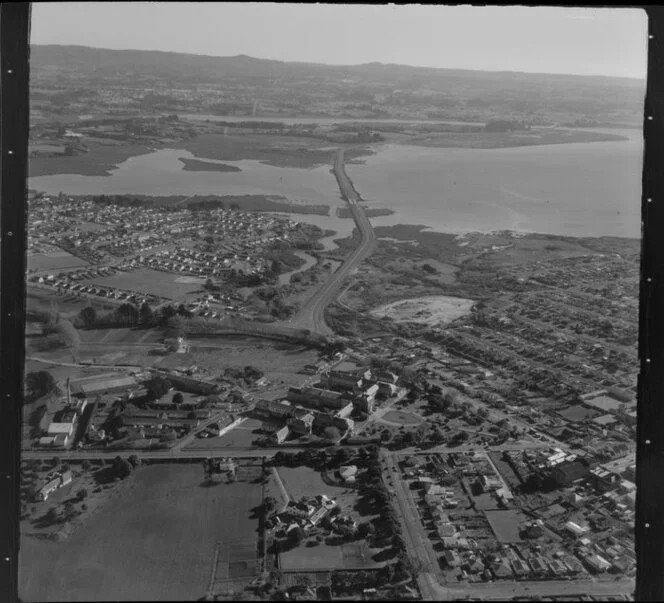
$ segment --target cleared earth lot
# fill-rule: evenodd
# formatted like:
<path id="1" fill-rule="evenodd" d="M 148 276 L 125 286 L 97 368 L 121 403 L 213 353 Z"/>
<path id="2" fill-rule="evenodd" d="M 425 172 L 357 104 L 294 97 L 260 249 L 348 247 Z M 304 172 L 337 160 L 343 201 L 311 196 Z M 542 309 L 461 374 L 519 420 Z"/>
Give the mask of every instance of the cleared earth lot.
<path id="1" fill-rule="evenodd" d="M 20 569 L 20 595 L 23 601 L 160 600 L 196 600 L 205 594 L 210 578 L 215 548 L 218 541 L 253 543 L 256 539 L 258 523 L 251 510 L 262 502 L 262 485 L 239 481 L 230 485 L 220 482 L 205 486 L 203 471 L 199 464 L 163 464 L 138 468 L 130 478 L 133 482 L 126 495 L 108 505 L 65 542 L 55 543 L 26 537 L 21 540 Z"/>

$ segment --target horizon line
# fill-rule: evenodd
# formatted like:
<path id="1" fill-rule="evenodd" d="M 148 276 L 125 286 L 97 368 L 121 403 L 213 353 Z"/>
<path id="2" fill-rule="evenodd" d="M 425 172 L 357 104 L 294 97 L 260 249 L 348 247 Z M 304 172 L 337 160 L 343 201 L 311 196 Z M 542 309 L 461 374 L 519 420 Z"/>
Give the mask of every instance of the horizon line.
<path id="1" fill-rule="evenodd" d="M 584 78 L 601 78 L 633 80 L 640 82 L 647 82 L 647 74 L 643 77 L 622 75 L 592 74 L 586 74 L 563 72 L 524 71 L 505 69 L 448 67 L 438 67 L 423 65 L 414 65 L 402 63 L 385 63 L 378 61 L 371 61 L 353 64 L 341 64 L 288 60 L 260 57 L 240 53 L 235 55 L 214 55 L 191 52 L 182 52 L 170 50 L 126 48 L 112 48 L 89 46 L 78 44 L 58 44 L 52 43 L 46 44 L 30 43 L 30 47 L 47 47 L 51 46 L 65 48 L 82 48 L 94 50 L 125 52 L 140 52 L 173 54 L 208 58 L 227 59 L 243 57 L 259 61 L 267 61 L 291 64 L 312 65 L 326 67 L 359 67 L 373 65 L 378 65 L 388 67 L 403 67 L 417 69 L 427 69 L 445 71 L 462 71 L 482 73 L 501 73 L 563 76 Z"/>

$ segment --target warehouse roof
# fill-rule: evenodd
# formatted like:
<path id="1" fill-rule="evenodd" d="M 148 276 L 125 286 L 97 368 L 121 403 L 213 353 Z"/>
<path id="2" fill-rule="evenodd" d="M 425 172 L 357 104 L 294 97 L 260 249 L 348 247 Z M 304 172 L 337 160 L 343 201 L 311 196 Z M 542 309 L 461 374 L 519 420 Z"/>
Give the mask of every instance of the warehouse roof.
<path id="1" fill-rule="evenodd" d="M 72 393 L 79 393 L 85 395 L 90 395 L 95 393 L 132 387 L 137 385 L 136 378 L 129 376 L 102 376 L 93 379 L 85 380 L 79 380 L 71 385 Z"/>

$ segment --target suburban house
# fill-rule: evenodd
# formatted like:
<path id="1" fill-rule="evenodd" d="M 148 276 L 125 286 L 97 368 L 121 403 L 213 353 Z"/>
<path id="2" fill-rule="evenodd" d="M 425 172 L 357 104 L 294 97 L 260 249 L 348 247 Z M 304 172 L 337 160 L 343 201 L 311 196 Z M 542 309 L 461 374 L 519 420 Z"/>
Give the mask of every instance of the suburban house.
<path id="1" fill-rule="evenodd" d="M 481 475 L 477 481 L 477 483 L 481 489 L 482 492 L 488 492 L 495 491 L 503 487 L 503 483 L 501 479 L 497 477 L 493 476 Z"/>
<path id="2" fill-rule="evenodd" d="M 459 532 L 453 524 L 448 522 L 441 522 L 436 525 L 437 534 L 441 538 L 452 538 L 458 536 Z"/>
<path id="3" fill-rule="evenodd" d="M 447 566 L 452 567 L 458 567 L 461 565 L 462 561 L 460 557 L 456 551 L 450 550 L 445 550 L 443 554 Z"/>
<path id="4" fill-rule="evenodd" d="M 519 559 L 513 559 L 510 563 L 514 574 L 518 577 L 522 577 L 527 575 L 530 573 L 530 569 L 528 565 L 523 561 Z"/>
<path id="5" fill-rule="evenodd" d="M 353 465 L 349 466 L 344 466 L 340 467 L 338 471 L 339 475 L 345 482 L 350 483 L 355 483 L 356 479 L 357 471 L 358 471 L 357 466 Z"/>
<path id="6" fill-rule="evenodd" d="M 553 467 L 551 474 L 552 478 L 558 486 L 568 486 L 574 481 L 586 478 L 589 474 L 589 469 L 588 462 L 582 458 L 578 458 L 573 461 L 565 461 Z"/>
<path id="7" fill-rule="evenodd" d="M 72 482 L 72 476 L 71 471 L 66 471 L 61 474 L 57 474 L 50 480 L 37 492 L 36 497 L 38 500 L 43 501 L 47 500 L 48 496 L 59 488 L 67 485 Z"/>

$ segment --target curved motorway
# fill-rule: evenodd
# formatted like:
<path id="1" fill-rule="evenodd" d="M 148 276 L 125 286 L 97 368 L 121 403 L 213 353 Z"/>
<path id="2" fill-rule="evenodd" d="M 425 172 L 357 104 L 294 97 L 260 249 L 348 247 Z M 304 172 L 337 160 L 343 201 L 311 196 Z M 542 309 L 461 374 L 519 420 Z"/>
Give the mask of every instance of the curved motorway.
<path id="1" fill-rule="evenodd" d="M 348 256 L 340 267 L 302 307 L 299 311 L 289 322 L 295 326 L 324 334 L 332 334 L 332 330 L 324 322 L 324 310 L 338 295 L 344 280 L 360 263 L 364 259 L 370 255 L 375 248 L 376 237 L 371 224 L 363 209 L 359 204 L 360 196 L 354 188 L 345 171 L 344 162 L 344 149 L 339 149 L 335 158 L 333 170 L 343 198 L 348 204 L 352 215 L 361 236 L 361 241 L 357 248 Z"/>

